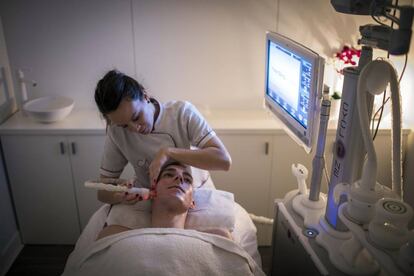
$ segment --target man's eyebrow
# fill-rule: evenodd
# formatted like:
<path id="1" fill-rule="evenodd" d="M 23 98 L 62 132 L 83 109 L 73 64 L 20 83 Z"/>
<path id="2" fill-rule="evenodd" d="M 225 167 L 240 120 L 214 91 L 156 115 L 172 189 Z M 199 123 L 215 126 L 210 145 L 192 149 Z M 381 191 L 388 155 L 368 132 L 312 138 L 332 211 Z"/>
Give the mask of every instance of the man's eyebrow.
<path id="1" fill-rule="evenodd" d="M 187 172 L 183 172 L 184 175 L 189 176 L 192 180 L 193 178 L 191 174 Z"/>
<path id="2" fill-rule="evenodd" d="M 168 168 L 162 171 L 164 172 L 161 173 L 172 172 L 177 172 L 177 169 L 173 168 Z M 193 178 L 191 174 L 185 171 L 184 170 L 183 175 L 191 177 L 192 180 Z"/>
<path id="3" fill-rule="evenodd" d="M 164 169 L 162 173 L 169 172 L 174 172 L 178 171 L 174 168 L 166 168 L 168 169 Z"/>

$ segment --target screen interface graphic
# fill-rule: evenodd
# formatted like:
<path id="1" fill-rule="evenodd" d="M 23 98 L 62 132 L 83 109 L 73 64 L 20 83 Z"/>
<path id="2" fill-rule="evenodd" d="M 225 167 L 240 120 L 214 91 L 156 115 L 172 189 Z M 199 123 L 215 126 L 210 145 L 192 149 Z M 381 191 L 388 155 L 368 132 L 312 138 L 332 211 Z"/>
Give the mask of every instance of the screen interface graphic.
<path id="1" fill-rule="evenodd" d="M 308 108 L 310 94 L 312 73 L 312 64 L 304 58 L 292 52 L 269 40 L 268 50 L 267 87 L 266 92 L 269 97 L 305 128 L 307 128 L 309 106 Z"/>

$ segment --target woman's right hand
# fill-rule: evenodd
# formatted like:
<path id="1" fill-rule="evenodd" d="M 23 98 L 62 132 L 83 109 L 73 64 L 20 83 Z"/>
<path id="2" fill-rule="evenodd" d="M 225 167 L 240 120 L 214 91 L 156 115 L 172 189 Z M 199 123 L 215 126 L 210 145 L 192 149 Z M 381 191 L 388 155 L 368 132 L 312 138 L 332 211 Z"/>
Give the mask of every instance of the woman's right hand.
<path id="1" fill-rule="evenodd" d="M 126 204 L 131 205 L 143 200 L 145 199 L 141 196 L 141 195 L 133 193 L 123 192 L 116 192 L 115 198 L 116 196 L 119 200 L 121 204 Z M 126 187 L 129 189 L 133 187 L 134 187 L 134 179 L 129 179 L 131 180 L 126 180 L 119 184 L 117 185 Z"/>

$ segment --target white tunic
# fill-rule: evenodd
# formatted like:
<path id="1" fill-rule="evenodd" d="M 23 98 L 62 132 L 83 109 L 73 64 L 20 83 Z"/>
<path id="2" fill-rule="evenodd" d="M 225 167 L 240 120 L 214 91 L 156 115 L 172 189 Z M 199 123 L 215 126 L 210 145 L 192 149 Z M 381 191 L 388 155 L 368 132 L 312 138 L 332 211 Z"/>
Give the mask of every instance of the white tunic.
<path id="1" fill-rule="evenodd" d="M 120 176 L 124 168 L 128 162 L 133 166 L 137 179 L 138 186 L 149 187 L 149 166 L 157 153 L 162 147 L 172 147 L 190 149 L 191 146 L 201 148 L 216 134 L 196 108 L 190 102 L 176 101 L 172 101 L 164 104 L 160 104 L 160 113 L 154 125 L 153 131 L 149 134 L 145 135 L 129 131 L 128 129 L 115 125 L 109 126 L 106 138 L 104 152 L 101 164 L 100 173 L 105 176 L 116 178 Z"/>

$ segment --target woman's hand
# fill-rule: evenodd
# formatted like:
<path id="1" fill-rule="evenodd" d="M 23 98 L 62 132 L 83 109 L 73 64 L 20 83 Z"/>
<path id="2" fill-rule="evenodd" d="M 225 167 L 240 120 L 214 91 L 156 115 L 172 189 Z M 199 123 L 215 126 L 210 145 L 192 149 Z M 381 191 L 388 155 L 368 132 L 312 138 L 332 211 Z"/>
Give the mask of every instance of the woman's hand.
<path id="1" fill-rule="evenodd" d="M 131 205 L 136 203 L 139 201 L 141 201 L 149 199 L 148 197 L 144 197 L 139 194 L 124 192 L 116 192 L 116 197 L 119 198 L 120 202 L 120 203 L 125 204 Z M 129 189 L 133 187 L 134 187 L 134 185 L 135 179 L 129 179 L 131 180 L 126 180 L 119 184 L 117 185 L 126 187 Z"/>
<path id="2" fill-rule="evenodd" d="M 149 174 L 151 187 L 153 187 L 154 186 L 159 175 L 160 171 L 162 167 L 167 161 L 169 159 L 168 152 L 168 148 L 161 148 L 156 155 L 149 167 Z"/>

